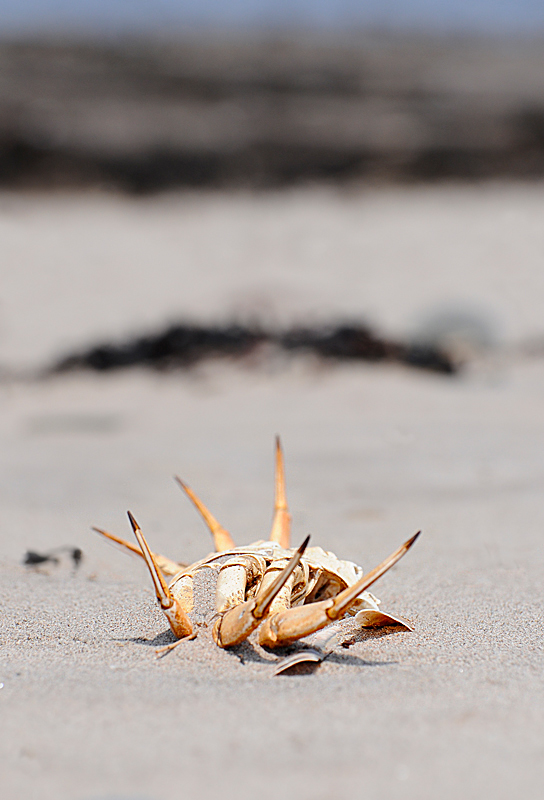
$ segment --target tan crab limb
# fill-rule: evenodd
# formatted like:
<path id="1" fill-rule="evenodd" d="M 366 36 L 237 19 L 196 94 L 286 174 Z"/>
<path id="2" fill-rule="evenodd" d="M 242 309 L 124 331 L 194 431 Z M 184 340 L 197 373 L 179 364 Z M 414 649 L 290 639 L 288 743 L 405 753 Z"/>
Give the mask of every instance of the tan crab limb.
<path id="1" fill-rule="evenodd" d="M 188 565 L 175 562 L 166 557 L 156 553 L 152 553 L 153 557 L 156 563 L 163 574 L 169 577 L 176 575 Z M 92 527 L 92 530 L 111 540 L 139 557 L 144 558 L 143 554 L 140 548 L 133 544 L 117 536 L 97 527 Z"/>
<path id="2" fill-rule="evenodd" d="M 141 531 L 136 521 L 130 512 L 128 512 L 129 519 L 147 565 L 155 588 L 157 600 L 169 623 L 171 630 L 179 640 L 192 635 L 193 631 L 190 620 L 178 601 L 170 591 L 165 581 Z"/>
<path id="3" fill-rule="evenodd" d="M 326 600 L 292 608 L 268 617 L 264 622 L 259 633 L 259 643 L 264 646 L 271 647 L 287 645 L 324 627 L 333 621 L 342 617 L 359 594 L 368 588 L 399 560 L 410 549 L 419 535 L 419 531 L 379 565 L 354 584 L 340 592 L 337 596 Z"/>
<path id="4" fill-rule="evenodd" d="M 272 528 L 269 540 L 279 543 L 282 548 L 287 549 L 290 545 L 290 528 L 291 518 L 288 508 L 285 490 L 285 475 L 283 454 L 279 437 L 276 437 L 276 457 L 275 480 L 275 510 Z"/>
<path id="5" fill-rule="evenodd" d="M 259 589 L 255 597 L 246 601 L 238 606 L 230 609 L 220 616 L 213 628 L 213 639 L 219 647 L 229 647 L 243 642 L 259 625 L 268 611 L 274 599 L 281 590 L 299 564 L 310 537 L 308 536 L 289 561 L 286 566 L 269 586 L 263 590 Z"/>
<path id="6" fill-rule="evenodd" d="M 189 486 L 176 476 L 175 480 L 193 503 L 201 515 L 212 534 L 216 551 L 220 552 L 233 549 L 235 544 L 229 532 L 223 528 L 202 502 L 195 494 Z"/>
<path id="7" fill-rule="evenodd" d="M 305 572 L 300 564 L 293 572 L 275 597 L 268 611 L 268 614 L 274 614 L 291 607 L 294 595 L 297 595 L 296 590 L 305 579 Z M 288 564 L 288 559 L 280 559 L 271 563 L 263 577 L 259 590 L 261 592 L 267 591 L 272 585 L 277 577 Z"/>
<path id="8" fill-rule="evenodd" d="M 158 657 L 161 657 L 172 651 L 174 649 L 179 645 L 187 641 L 195 640 L 197 634 L 194 632 L 189 635 L 177 640 L 170 644 L 160 648 L 156 649 L 155 652 Z"/>
<path id="9" fill-rule="evenodd" d="M 194 607 L 194 577 L 192 572 L 188 572 L 180 575 L 170 583 L 169 588 L 170 593 L 179 604 L 185 613 L 191 612 Z"/>
<path id="10" fill-rule="evenodd" d="M 246 588 L 260 579 L 264 572 L 266 563 L 264 559 L 249 555 L 239 555 L 231 558 L 221 566 L 216 586 L 216 609 L 220 614 L 246 601 Z"/>

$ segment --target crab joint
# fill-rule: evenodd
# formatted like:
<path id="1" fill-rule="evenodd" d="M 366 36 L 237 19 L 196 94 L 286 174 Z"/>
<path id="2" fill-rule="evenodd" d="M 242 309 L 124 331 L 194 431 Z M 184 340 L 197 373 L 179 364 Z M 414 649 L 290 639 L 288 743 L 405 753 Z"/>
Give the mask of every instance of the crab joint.
<path id="1" fill-rule="evenodd" d="M 237 606 L 245 601 L 247 587 L 261 578 L 265 570 L 266 563 L 264 558 L 251 555 L 241 555 L 231 558 L 221 567 L 216 586 L 216 609 L 220 614 L 231 608 Z"/>
<path id="2" fill-rule="evenodd" d="M 419 531 L 380 564 L 351 586 L 345 589 L 335 597 L 322 601 L 296 607 L 269 616 L 264 622 L 259 634 L 259 643 L 263 646 L 272 647 L 288 645 L 324 627 L 333 621 L 341 618 L 346 612 L 361 592 L 365 591 L 401 558 L 410 549 L 419 535 Z"/>
<path id="3" fill-rule="evenodd" d="M 284 568 L 271 584 L 260 590 L 254 598 L 228 610 L 220 616 L 213 628 L 213 639 L 219 647 L 229 647 L 243 642 L 258 626 L 265 616 L 273 601 L 297 567 L 309 541 L 309 535 L 295 553 Z"/>
<path id="4" fill-rule="evenodd" d="M 132 514 L 128 511 L 128 516 L 135 535 L 147 565 L 153 582 L 158 603 L 166 617 L 173 633 L 179 639 L 192 635 L 193 631 L 190 620 L 178 601 L 172 594 L 165 581 L 138 525 Z"/>

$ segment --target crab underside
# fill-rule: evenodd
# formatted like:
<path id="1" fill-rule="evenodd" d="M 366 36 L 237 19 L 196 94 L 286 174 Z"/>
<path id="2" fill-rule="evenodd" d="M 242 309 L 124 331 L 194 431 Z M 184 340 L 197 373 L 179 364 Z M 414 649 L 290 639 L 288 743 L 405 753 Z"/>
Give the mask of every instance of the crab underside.
<path id="1" fill-rule="evenodd" d="M 195 575 L 201 570 L 212 570 L 216 573 L 215 616 L 212 633 L 215 644 L 224 648 L 243 643 L 257 628 L 259 645 L 269 648 L 288 646 L 350 615 L 359 627 L 398 625 L 411 628 L 404 619 L 381 612 L 378 601 L 367 589 L 408 551 L 420 533 L 414 535 L 367 575 L 356 563 L 338 559 L 335 555 L 318 547 L 308 547 L 309 535 L 296 550 L 290 547 L 290 516 L 286 500 L 283 455 L 280 442 L 276 439 L 275 509 L 270 539 L 237 547 L 229 533 L 223 528 L 189 487 L 177 477 L 176 480 L 200 512 L 213 537 L 215 552 L 190 565 L 178 563 L 151 551 L 134 517 L 127 512 L 138 544 L 133 544 L 99 528 L 94 530 L 144 559 L 151 575 L 158 603 L 167 619 L 176 641 L 158 651 L 161 655 L 197 635 L 193 586 Z M 320 651 L 306 651 L 305 660 L 321 660 L 338 630 L 333 626 L 318 637 Z"/>

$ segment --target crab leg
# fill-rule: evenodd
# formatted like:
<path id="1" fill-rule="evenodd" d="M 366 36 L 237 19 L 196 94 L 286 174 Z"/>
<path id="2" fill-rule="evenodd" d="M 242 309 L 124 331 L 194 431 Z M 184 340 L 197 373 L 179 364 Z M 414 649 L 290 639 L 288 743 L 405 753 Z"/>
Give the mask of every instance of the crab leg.
<path id="1" fill-rule="evenodd" d="M 213 629 L 213 639 L 219 647 L 229 647 L 241 643 L 259 626 L 276 597 L 297 567 L 309 541 L 309 535 L 288 562 L 286 566 L 269 586 L 259 590 L 255 597 L 221 614 Z"/>
<path id="2" fill-rule="evenodd" d="M 173 596 L 166 583 L 139 527 L 132 514 L 128 511 L 128 516 L 145 561 L 147 565 L 153 582 L 158 603 L 167 618 L 171 629 L 175 636 L 179 639 L 191 636 L 193 632 L 191 623 L 185 611 L 178 600 Z"/>
<path id="3" fill-rule="evenodd" d="M 294 587 L 299 584 L 306 579 L 301 564 L 293 572 L 275 597 L 268 611 L 268 614 L 274 614 L 290 608 Z M 272 585 L 279 573 L 287 566 L 288 559 L 280 559 L 271 563 L 265 573 L 261 582 L 260 591 L 265 592 Z"/>
<path id="4" fill-rule="evenodd" d="M 172 577 L 176 575 L 188 565 L 175 562 L 166 557 L 156 553 L 152 553 L 154 559 L 157 565 L 163 574 L 167 576 Z M 144 558 L 143 554 L 140 548 L 133 544 L 117 536 L 97 527 L 92 527 L 92 530 L 118 544 L 132 553 Z"/>
<path id="5" fill-rule="evenodd" d="M 223 528 L 202 502 L 195 494 L 189 486 L 182 481 L 179 477 L 175 476 L 175 480 L 193 503 L 201 515 L 212 534 L 216 551 L 221 552 L 235 548 L 235 544 L 229 532 Z"/>
<path id="6" fill-rule="evenodd" d="M 324 627 L 333 621 L 342 617 L 360 593 L 367 589 L 398 561 L 410 549 L 419 535 L 419 531 L 379 565 L 354 584 L 340 592 L 336 597 L 322 601 L 292 608 L 268 617 L 264 622 L 260 630 L 259 643 L 264 646 L 271 647 L 287 645 Z"/>
<path id="7" fill-rule="evenodd" d="M 272 528 L 269 539 L 280 544 L 285 549 L 289 548 L 290 544 L 290 529 L 291 517 L 288 510 L 285 489 L 285 479 L 284 460 L 279 435 L 276 439 L 276 457 L 275 480 L 275 511 Z"/>
<path id="8" fill-rule="evenodd" d="M 220 613 L 226 612 L 230 608 L 238 606 L 245 601 L 248 583 L 253 583 L 261 578 L 267 565 L 263 558 L 246 554 L 241 554 L 228 560 L 220 569 L 216 586 L 216 610 Z"/>

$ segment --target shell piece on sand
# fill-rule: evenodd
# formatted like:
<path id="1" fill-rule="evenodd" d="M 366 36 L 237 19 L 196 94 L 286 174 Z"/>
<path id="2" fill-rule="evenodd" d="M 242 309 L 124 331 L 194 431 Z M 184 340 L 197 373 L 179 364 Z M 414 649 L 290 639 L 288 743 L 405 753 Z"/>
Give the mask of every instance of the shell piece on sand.
<path id="1" fill-rule="evenodd" d="M 341 632 L 339 626 L 335 626 L 331 631 L 332 626 L 330 628 L 319 631 L 307 638 L 312 642 L 313 647 L 306 647 L 293 653 L 277 662 L 273 675 L 278 675 L 301 663 L 307 663 L 311 662 L 318 663 L 322 661 L 331 653 L 338 643 Z"/>
<path id="2" fill-rule="evenodd" d="M 381 611 L 372 609 L 363 609 L 356 614 L 354 618 L 359 625 L 364 628 L 394 626 L 401 626 L 411 631 L 415 630 L 412 624 L 402 617 L 395 615 L 391 615 Z"/>
<path id="3" fill-rule="evenodd" d="M 305 648 L 282 659 L 277 663 L 274 671 L 274 675 L 279 675 L 293 667 L 302 663 L 314 662 L 319 663 L 329 654 L 309 648 Z"/>

